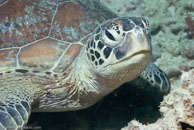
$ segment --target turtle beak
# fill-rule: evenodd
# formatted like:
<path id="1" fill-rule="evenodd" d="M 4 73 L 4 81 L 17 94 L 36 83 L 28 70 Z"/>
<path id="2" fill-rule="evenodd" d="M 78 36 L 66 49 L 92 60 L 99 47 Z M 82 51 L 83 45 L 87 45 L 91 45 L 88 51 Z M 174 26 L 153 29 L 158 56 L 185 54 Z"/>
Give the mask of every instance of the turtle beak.
<path id="1" fill-rule="evenodd" d="M 127 58 L 128 59 L 133 56 L 136 55 L 144 53 L 150 53 L 151 55 L 151 45 L 150 41 L 145 33 L 141 28 L 137 26 L 133 31 L 133 32 L 131 31 L 127 32 L 125 36 L 123 41 L 113 49 L 113 51 L 115 54 L 116 59 L 120 61 Z"/>

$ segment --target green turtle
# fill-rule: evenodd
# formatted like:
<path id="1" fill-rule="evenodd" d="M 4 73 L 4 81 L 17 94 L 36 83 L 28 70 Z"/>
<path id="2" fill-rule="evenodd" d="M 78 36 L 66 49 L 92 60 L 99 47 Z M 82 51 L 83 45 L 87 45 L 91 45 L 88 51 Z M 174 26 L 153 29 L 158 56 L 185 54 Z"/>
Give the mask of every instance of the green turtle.
<path id="1" fill-rule="evenodd" d="M 5 130 L 22 129 L 27 122 L 31 112 L 52 112 L 78 110 L 86 108 L 94 104 L 120 86 L 124 83 L 135 79 L 140 76 L 152 84 L 158 85 L 161 91 L 168 93 L 170 89 L 170 83 L 165 73 L 152 63 L 150 61 L 152 52 L 149 25 L 148 21 L 141 17 L 133 17 L 111 18 L 114 16 L 107 11 L 103 14 L 92 13 L 92 10 L 85 5 L 78 2 L 72 2 L 68 1 L 60 3 L 55 3 L 51 1 L 41 1 L 8 0 L 0 4 L 0 130 Z"/>

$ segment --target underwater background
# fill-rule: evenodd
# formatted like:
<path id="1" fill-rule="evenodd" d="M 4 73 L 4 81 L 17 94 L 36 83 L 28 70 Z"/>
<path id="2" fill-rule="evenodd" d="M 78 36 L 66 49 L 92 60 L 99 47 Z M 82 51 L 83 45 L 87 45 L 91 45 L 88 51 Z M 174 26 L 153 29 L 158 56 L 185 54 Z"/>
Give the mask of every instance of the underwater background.
<path id="1" fill-rule="evenodd" d="M 169 76 L 172 86 L 172 90 L 181 84 L 180 78 L 183 71 L 189 71 L 194 69 L 194 0 L 120 0 L 82 0 L 81 3 L 92 5 L 94 3 L 113 12 L 117 17 L 141 16 L 147 18 L 150 23 L 151 28 L 153 51 L 153 62 L 157 65 Z M 134 83 L 126 83 L 118 89 L 90 108 L 78 111 L 72 112 L 44 113 L 32 113 L 27 126 L 40 126 L 44 130 L 119 130 L 128 124 L 131 120 L 135 119 L 144 124 L 153 123 L 161 117 L 159 110 L 160 103 L 163 99 L 163 95 L 154 89 L 148 89 L 153 87 L 145 83 L 143 89 L 141 86 Z M 55 4 L 59 4 L 67 0 L 44 0 Z M 4 0 L 0 0 L 1 3 Z"/>

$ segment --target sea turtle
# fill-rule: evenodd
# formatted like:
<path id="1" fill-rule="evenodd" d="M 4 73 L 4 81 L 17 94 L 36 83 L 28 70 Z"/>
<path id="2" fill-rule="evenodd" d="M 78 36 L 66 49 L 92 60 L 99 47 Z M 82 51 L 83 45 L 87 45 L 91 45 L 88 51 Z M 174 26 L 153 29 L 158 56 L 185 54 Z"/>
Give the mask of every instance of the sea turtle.
<path id="1" fill-rule="evenodd" d="M 124 83 L 132 80 L 139 76 L 149 81 L 150 83 L 158 85 L 163 92 L 168 93 L 171 85 L 165 73 L 152 63 L 150 63 L 151 54 L 151 43 L 149 25 L 146 19 L 139 17 L 133 17 L 111 18 L 115 16 L 103 8 L 101 9 L 96 3 L 94 6 L 98 6 L 99 12 L 80 2 L 72 2 L 68 1 L 60 3 L 56 3 L 48 0 L 32 0 L 28 1 L 24 0 L 4 0 L 0 6 L 0 130 L 5 130 L 22 129 L 27 122 L 29 118 L 31 111 L 53 112 L 62 111 L 77 110 L 89 107 L 117 88 Z"/>

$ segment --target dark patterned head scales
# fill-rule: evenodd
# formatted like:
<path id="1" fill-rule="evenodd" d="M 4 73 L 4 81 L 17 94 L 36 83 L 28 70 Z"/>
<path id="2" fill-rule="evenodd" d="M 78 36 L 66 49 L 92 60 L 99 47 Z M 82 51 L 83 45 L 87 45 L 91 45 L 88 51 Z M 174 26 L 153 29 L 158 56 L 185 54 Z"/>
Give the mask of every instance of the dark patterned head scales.
<path id="1" fill-rule="evenodd" d="M 108 77 L 109 78 L 122 81 L 123 82 L 132 80 L 139 76 L 143 72 L 150 61 L 151 55 L 151 42 L 150 37 L 149 24 L 147 20 L 143 18 L 139 17 L 124 17 L 118 18 L 108 20 L 103 23 L 96 28 L 90 37 L 87 43 L 87 47 L 86 52 L 88 62 L 91 66 L 95 73 L 95 74 L 99 75 L 105 79 Z"/>

